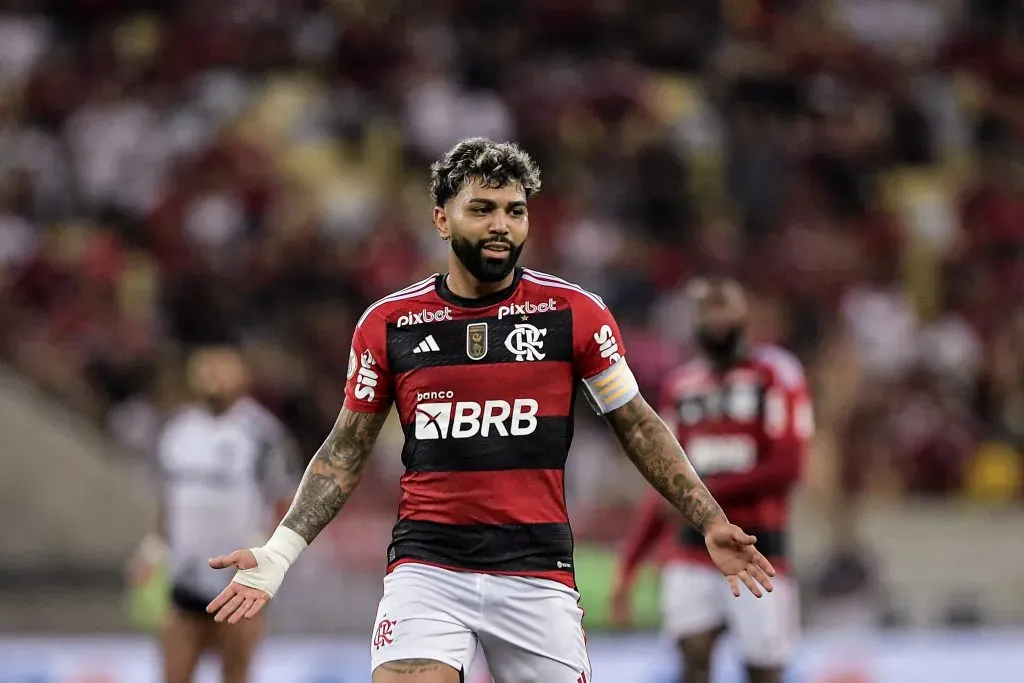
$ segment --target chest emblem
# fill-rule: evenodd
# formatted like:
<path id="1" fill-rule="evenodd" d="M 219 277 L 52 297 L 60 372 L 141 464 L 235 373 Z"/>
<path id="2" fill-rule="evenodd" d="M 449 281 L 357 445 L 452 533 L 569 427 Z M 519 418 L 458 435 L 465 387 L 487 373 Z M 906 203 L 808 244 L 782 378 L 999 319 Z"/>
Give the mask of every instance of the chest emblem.
<path id="1" fill-rule="evenodd" d="M 485 323 L 472 323 L 466 326 L 466 352 L 468 357 L 473 360 L 481 360 L 487 355 L 488 347 L 488 325 Z"/>
<path id="2" fill-rule="evenodd" d="M 547 332 L 547 328 L 538 328 L 534 325 L 522 323 L 516 325 L 505 341 L 505 346 L 515 357 L 516 361 L 532 361 L 543 360 L 546 354 L 542 352 L 543 346 L 543 339 Z"/>

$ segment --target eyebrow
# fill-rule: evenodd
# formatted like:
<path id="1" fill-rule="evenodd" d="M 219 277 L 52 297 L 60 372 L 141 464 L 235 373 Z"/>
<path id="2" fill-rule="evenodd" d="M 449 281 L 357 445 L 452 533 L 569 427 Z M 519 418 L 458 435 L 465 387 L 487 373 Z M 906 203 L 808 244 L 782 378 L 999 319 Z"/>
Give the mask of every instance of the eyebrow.
<path id="1" fill-rule="evenodd" d="M 474 204 L 482 204 L 491 207 L 498 206 L 498 203 L 493 200 L 485 198 L 474 197 L 469 199 L 467 203 Z M 527 202 L 523 200 L 514 200 L 507 203 L 506 208 L 518 208 L 527 206 Z"/>

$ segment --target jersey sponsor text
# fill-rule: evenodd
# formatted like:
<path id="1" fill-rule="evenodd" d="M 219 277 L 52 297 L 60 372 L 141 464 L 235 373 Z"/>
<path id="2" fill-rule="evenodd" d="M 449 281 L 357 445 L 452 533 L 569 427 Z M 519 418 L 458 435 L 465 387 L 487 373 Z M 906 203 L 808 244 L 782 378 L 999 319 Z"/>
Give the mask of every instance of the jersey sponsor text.
<path id="1" fill-rule="evenodd" d="M 536 431 L 538 404 L 535 399 L 515 399 L 512 403 L 502 400 L 489 400 L 481 404 L 473 401 L 418 403 L 416 410 L 415 437 L 420 440 L 441 439 L 464 439 L 479 435 L 483 437 L 493 436 L 526 436 Z M 453 392 L 432 392 L 451 396 Z"/>

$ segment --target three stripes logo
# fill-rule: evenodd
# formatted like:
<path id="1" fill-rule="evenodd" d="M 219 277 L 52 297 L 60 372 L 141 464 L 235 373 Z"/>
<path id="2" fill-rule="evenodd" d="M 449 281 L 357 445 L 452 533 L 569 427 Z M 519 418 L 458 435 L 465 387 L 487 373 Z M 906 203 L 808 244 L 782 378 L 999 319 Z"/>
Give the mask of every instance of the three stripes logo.
<path id="1" fill-rule="evenodd" d="M 429 335 L 421 341 L 414 349 L 414 353 L 423 353 L 436 352 L 440 350 L 438 345 L 432 335 Z"/>
<path id="2" fill-rule="evenodd" d="M 586 672 L 583 672 L 578 678 L 576 683 L 588 683 L 588 678 Z"/>

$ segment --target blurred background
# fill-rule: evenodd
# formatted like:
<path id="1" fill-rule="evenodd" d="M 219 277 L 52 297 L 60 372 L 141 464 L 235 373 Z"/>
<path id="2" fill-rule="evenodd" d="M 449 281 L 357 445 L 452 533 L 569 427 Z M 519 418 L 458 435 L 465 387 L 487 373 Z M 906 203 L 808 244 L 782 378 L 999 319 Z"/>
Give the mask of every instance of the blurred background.
<path id="1" fill-rule="evenodd" d="M 122 567 L 155 518 L 154 438 L 165 416 L 186 398 L 182 363 L 189 348 L 226 330 L 240 335 L 256 378 L 255 395 L 287 424 L 309 458 L 341 407 L 352 325 L 367 303 L 445 266 L 445 246 L 431 228 L 426 165 L 459 138 L 474 135 L 517 140 L 540 162 L 545 188 L 531 203 L 531 235 L 523 261 L 602 294 L 621 322 L 632 368 L 649 397 L 663 372 L 690 354 L 682 287 L 696 273 L 736 274 L 754 290 L 756 334 L 793 350 L 807 366 L 816 401 L 818 435 L 795 506 L 793 562 L 802 590 L 805 640 L 794 681 L 1010 681 L 1024 667 L 1024 316 L 1017 311 L 1024 285 L 1024 5 L 1013 0 L 241 0 L 0 0 L 0 622 L 0 682 L 101 683 L 156 680 L 148 632 L 162 609 L 158 591 L 128 591 Z M 360 683 L 398 494 L 400 429 L 392 423 L 355 498 L 294 569 L 273 608 L 264 678 L 280 683 Z M 614 558 L 643 485 L 600 421 L 584 409 L 579 415 L 567 490 L 579 546 L 577 565 L 599 681 L 666 681 L 673 654 L 656 636 L 656 574 L 638 588 L 639 635 L 607 632 L 606 604 Z"/>

